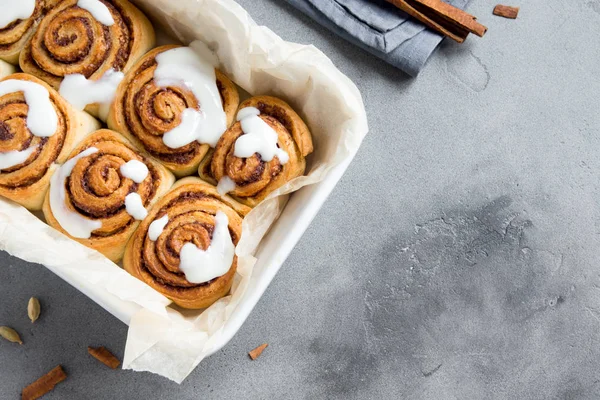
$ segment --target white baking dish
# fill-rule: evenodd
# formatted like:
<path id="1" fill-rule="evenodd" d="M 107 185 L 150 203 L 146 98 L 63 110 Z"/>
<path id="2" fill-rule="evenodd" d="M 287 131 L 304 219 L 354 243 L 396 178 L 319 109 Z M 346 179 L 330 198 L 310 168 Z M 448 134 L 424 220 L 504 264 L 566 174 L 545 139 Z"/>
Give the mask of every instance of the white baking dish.
<path id="1" fill-rule="evenodd" d="M 0 249 L 28 261 L 43 264 L 119 319 L 130 326 L 123 368 L 151 371 L 181 382 L 203 358 L 219 350 L 231 339 L 246 319 L 350 163 L 367 131 L 366 115 L 360 94 L 352 82 L 334 67 L 330 60 L 315 48 L 286 42 L 266 28 L 257 26 L 243 9 L 231 0 L 181 0 L 174 2 L 159 0 L 132 0 L 185 44 L 197 38 L 213 47 L 222 63 L 221 68 L 244 89 L 253 94 L 272 94 L 288 100 L 305 119 L 313 133 L 315 153 L 308 158 L 308 176 L 296 179 L 287 189 L 296 188 L 285 208 L 254 252 L 256 264 L 246 269 L 238 266 L 241 284 L 234 286 L 232 300 L 219 302 L 199 316 L 170 309 L 168 300 L 97 253 L 69 239 L 41 222 L 21 207 L 0 198 Z M 273 211 L 284 202 L 274 197 L 260 206 L 273 206 Z M 35 250 L 29 247 L 30 242 L 36 243 Z M 251 224 L 252 212 L 245 223 Z"/>
<path id="2" fill-rule="evenodd" d="M 292 195 L 282 214 L 262 241 L 257 252 L 257 262 L 253 271 L 250 284 L 234 314 L 229 319 L 215 344 L 211 348 L 209 354 L 213 354 L 222 348 L 234 336 L 255 306 L 264 292 L 320 209 L 329 195 L 343 175 L 353 157 L 331 170 L 325 180 L 315 184 L 304 187 Z M 62 278 L 127 325 L 134 315 L 141 307 L 113 296 L 107 298 L 104 294 L 100 295 L 96 289 L 85 280 L 66 275 L 60 270 L 50 269 Z"/>

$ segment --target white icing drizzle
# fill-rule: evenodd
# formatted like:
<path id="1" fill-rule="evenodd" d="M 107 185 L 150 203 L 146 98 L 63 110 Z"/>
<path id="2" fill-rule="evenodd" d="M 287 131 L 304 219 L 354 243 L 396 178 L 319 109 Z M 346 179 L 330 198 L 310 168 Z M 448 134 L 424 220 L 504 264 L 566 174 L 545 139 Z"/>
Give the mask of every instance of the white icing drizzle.
<path id="1" fill-rule="evenodd" d="M 112 26 L 115 22 L 107 6 L 98 0 L 78 0 L 77 6 L 86 10 L 89 11 L 96 20 L 106 26 Z M 17 1 L 22 1 L 20 0 L 14 0 Z"/>
<path id="2" fill-rule="evenodd" d="M 260 111 L 253 107 L 246 107 L 239 111 L 237 115 L 237 120 L 240 121 L 243 134 L 235 141 L 234 156 L 241 158 L 246 158 L 251 157 L 254 153 L 259 153 L 263 161 L 271 161 L 273 157 L 277 156 L 281 164 L 286 164 L 289 160 L 289 155 L 282 149 L 277 146 L 278 136 L 276 132 L 263 120 L 259 117 Z"/>
<path id="3" fill-rule="evenodd" d="M 162 233 L 169 220 L 168 215 L 169 214 L 165 214 L 164 216 L 160 218 L 153 221 L 150 225 L 148 231 L 148 236 L 151 241 L 156 241 L 158 238 Z"/>
<path id="4" fill-rule="evenodd" d="M 91 147 L 69 160 L 58 169 L 51 178 L 50 193 L 50 208 L 54 217 L 65 231 L 75 238 L 88 239 L 93 231 L 102 228 L 102 222 L 87 218 L 68 208 L 66 204 L 66 190 L 65 188 L 66 180 L 70 175 L 78 160 L 88 156 L 97 152 L 98 148 Z"/>
<path id="5" fill-rule="evenodd" d="M 190 108 L 183 111 L 181 118 L 181 123 L 175 128 L 163 135 L 163 141 L 169 148 L 178 148 L 195 141 L 215 147 L 219 139 L 226 129 L 226 117 L 216 82 L 215 69 L 217 62 L 215 55 L 201 42 L 195 42 L 188 47 L 175 48 L 164 52 L 156 56 L 157 66 L 154 73 L 155 84 L 162 87 L 176 86 L 190 90 L 199 102 L 200 111 Z"/>
<path id="6" fill-rule="evenodd" d="M 180 124 L 163 135 L 163 141 L 169 148 L 178 148 L 186 145 L 198 139 L 199 126 L 203 117 L 201 113 L 196 110 L 187 107 L 181 114 L 181 119 Z"/>
<path id="7" fill-rule="evenodd" d="M 13 22 L 20 19 L 23 20 L 29 18 L 34 13 L 36 0 L 0 0 L 0 10 L 3 10 L 0 14 L 0 29 L 3 29 Z"/>
<path id="8" fill-rule="evenodd" d="M 31 147 L 24 150 L 20 151 L 15 150 L 4 153 L 0 153 L 0 170 L 7 169 L 17 165 L 21 164 L 27 160 L 34 151 L 36 147 Z"/>
<path id="9" fill-rule="evenodd" d="M 125 204 L 127 213 L 137 220 L 142 220 L 146 217 L 148 213 L 143 204 L 141 197 L 138 193 L 129 193 L 125 198 Z"/>
<path id="10" fill-rule="evenodd" d="M 139 184 L 148 176 L 149 171 L 147 166 L 142 162 L 138 160 L 131 160 L 126 163 L 120 166 L 120 171 L 122 176 L 130 179 Z"/>
<path id="11" fill-rule="evenodd" d="M 218 183 L 217 188 L 218 193 L 222 196 L 236 189 L 236 183 L 228 176 L 224 176 L 224 177 L 220 179 Z"/>
<path id="12" fill-rule="evenodd" d="M 50 137 L 56 132 L 58 123 L 58 117 L 50 100 L 48 90 L 38 83 L 22 80 L 11 79 L 0 82 L 0 96 L 16 92 L 23 92 L 28 107 L 27 122 L 27 127 L 33 135 L 41 137 Z"/>
<path id="13" fill-rule="evenodd" d="M 82 110 L 88 105 L 96 103 L 100 104 L 100 116 L 103 120 L 107 118 L 109 108 L 115 97 L 117 88 L 124 77 L 124 73 L 115 71 L 114 69 L 110 69 L 103 74 L 98 80 L 93 80 L 87 79 L 83 74 L 72 74 L 66 75 L 60 85 L 59 91 L 60 95 L 68 101 L 75 108 Z"/>
<path id="14" fill-rule="evenodd" d="M 252 116 L 256 116 L 260 115 L 260 110 L 254 107 L 246 107 L 238 111 L 236 118 L 237 121 L 240 121 L 248 117 Z"/>
<path id="15" fill-rule="evenodd" d="M 212 241 L 207 250 L 202 250 L 192 243 L 185 243 L 181 249 L 180 254 L 180 263 L 179 268 L 185 275 L 187 280 L 192 283 L 204 283 L 223 275 L 229 271 L 235 255 L 235 247 L 232 241 L 228 227 L 228 218 L 226 214 L 221 211 L 217 211 L 215 218 L 215 225 L 212 237 Z"/>

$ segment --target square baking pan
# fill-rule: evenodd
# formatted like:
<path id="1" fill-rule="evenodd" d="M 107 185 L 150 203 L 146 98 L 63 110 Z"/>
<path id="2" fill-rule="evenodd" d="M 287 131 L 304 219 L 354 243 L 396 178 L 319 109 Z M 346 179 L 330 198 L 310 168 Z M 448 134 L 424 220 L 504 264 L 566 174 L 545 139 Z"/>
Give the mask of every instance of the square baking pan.
<path id="1" fill-rule="evenodd" d="M 270 94 L 282 96 L 289 101 L 286 91 L 301 99 L 296 105 L 313 132 L 316 152 L 308 158 L 309 177 L 320 176 L 290 195 L 287 204 L 255 251 L 256 261 L 239 302 L 226 316 L 218 329 L 210 329 L 202 335 L 186 337 L 191 345 L 198 337 L 205 341 L 181 361 L 173 373 L 164 361 L 176 358 L 160 339 L 144 348 L 143 339 L 128 347 L 135 336 L 130 329 L 123 367 L 156 372 L 180 383 L 203 358 L 221 349 L 240 328 L 351 162 L 368 130 L 366 115 L 360 94 L 354 84 L 334 66 L 326 56 L 314 47 L 285 42 L 267 28 L 258 26 L 238 4 L 231 0 L 182 0 L 175 2 L 156 0 L 132 0 L 167 32 L 185 44 L 193 40 L 201 40 L 213 48 L 221 60 L 223 69 L 245 90 L 253 94 Z M 147 316 L 155 312 L 163 317 L 171 317 L 179 312 L 164 311 L 169 301 L 148 286 L 130 276 L 107 259 L 47 227 L 21 207 L 0 198 L 0 248 L 27 261 L 41 263 L 130 327 L 134 319 L 145 311 Z M 139 363 L 133 363 L 158 341 L 153 351 L 165 354 L 165 358 L 148 356 Z M 34 250 L 29 247 L 31 241 L 40 244 Z M 334 123 L 314 123 L 327 120 L 329 115 Z"/>

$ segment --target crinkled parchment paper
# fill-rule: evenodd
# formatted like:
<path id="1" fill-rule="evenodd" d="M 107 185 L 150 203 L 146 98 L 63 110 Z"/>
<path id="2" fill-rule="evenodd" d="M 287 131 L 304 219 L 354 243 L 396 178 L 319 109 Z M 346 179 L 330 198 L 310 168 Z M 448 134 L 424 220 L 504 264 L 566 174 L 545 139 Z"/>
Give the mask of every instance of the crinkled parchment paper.
<path id="1" fill-rule="evenodd" d="M 360 94 L 352 82 L 337 69 L 326 56 L 314 47 L 285 42 L 267 28 L 258 26 L 238 4 L 230 0 L 132 0 L 156 23 L 184 44 L 198 39 L 208 44 L 218 55 L 222 70 L 241 87 L 251 94 L 269 94 L 281 97 L 290 103 L 304 118 L 313 133 L 315 151 L 308 159 L 308 175 L 294 180 L 278 190 L 248 215 L 244 221 L 242 238 L 236 250 L 239 257 L 238 270 L 232 293 L 202 312 L 182 312 L 170 306 L 167 299 L 130 275 L 101 255 L 69 239 L 46 225 L 22 207 L 0 199 L 0 249 L 27 261 L 43 264 L 105 307 L 118 310 L 117 316 L 130 324 L 123 364 L 124 368 L 154 372 L 178 382 L 183 381 L 205 356 L 212 352 L 225 323 L 235 311 L 249 283 L 255 261 L 253 255 L 261 239 L 285 205 L 285 194 L 307 185 L 321 181 L 332 168 L 353 156 L 368 130 L 365 112 Z"/>

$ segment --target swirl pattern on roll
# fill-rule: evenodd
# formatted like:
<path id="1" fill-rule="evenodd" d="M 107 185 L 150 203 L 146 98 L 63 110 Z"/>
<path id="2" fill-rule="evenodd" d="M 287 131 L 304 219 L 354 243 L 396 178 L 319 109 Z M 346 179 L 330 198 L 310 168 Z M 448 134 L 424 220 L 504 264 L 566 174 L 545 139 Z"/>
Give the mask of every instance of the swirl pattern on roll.
<path id="1" fill-rule="evenodd" d="M 207 144 L 201 144 L 195 141 L 178 148 L 170 148 L 163 141 L 163 135 L 175 128 L 181 123 L 182 112 L 188 108 L 201 110 L 201 106 L 191 90 L 175 86 L 161 87 L 154 82 L 154 75 L 157 65 L 155 58 L 158 54 L 181 46 L 167 45 L 154 49 L 144 56 L 126 75 L 120 85 L 108 119 L 109 127 L 124 133 L 138 143 L 148 152 L 159 160 L 179 177 L 195 173 L 200 162 L 210 148 Z M 220 94 L 228 126 L 233 122 L 239 101 L 239 96 L 234 84 L 223 74 L 216 69 L 217 88 Z"/>
<path id="2" fill-rule="evenodd" d="M 235 246 L 239 242 L 242 231 L 242 217 L 250 210 L 227 196 L 221 197 L 214 187 L 197 178 L 190 177 L 179 180 L 168 194 L 155 205 L 128 244 L 124 259 L 124 268 L 130 273 L 185 308 L 196 309 L 208 307 L 217 300 L 227 294 L 231 287 L 237 266 L 237 256 L 226 274 L 201 284 L 191 283 L 180 269 L 180 252 L 184 244 L 193 243 L 199 248 L 206 250 L 210 244 L 215 226 L 215 215 L 219 210 L 227 215 L 229 232 Z M 150 223 L 168 215 L 168 221 L 156 240 L 151 240 L 149 232 Z"/>
<path id="3" fill-rule="evenodd" d="M 49 86 L 35 77 L 21 73 L 6 76 L 2 81 L 9 80 L 18 80 L 32 82 L 45 87 L 48 91 L 50 101 L 57 117 L 57 127 L 53 135 L 49 137 L 41 137 L 33 135 L 28 126 L 27 121 L 29 107 L 22 92 L 9 93 L 0 97 L 0 153 L 6 154 L 10 152 L 32 150 L 31 154 L 22 162 L 4 169 L 0 169 L 0 194 L 32 210 L 40 210 L 52 174 L 56 168 L 58 163 L 62 163 L 77 142 L 100 125 L 89 115 L 74 110 Z"/>
<path id="4" fill-rule="evenodd" d="M 96 152 L 77 160 L 69 176 L 64 183 L 66 195 L 65 204 L 69 210 L 88 219 L 101 222 L 101 227 L 93 231 L 89 239 L 75 239 L 87 246 L 96 249 L 115 262 L 122 258 L 126 242 L 140 223 L 128 213 L 125 204 L 127 196 L 132 193 L 138 194 L 144 207 L 149 208 L 171 187 L 175 180 L 172 174 L 156 161 L 140 152 L 129 142 L 119 134 L 106 128 L 90 134 L 68 157 L 72 159 L 87 149 L 96 148 Z M 123 174 L 120 167 L 133 160 L 143 163 L 147 169 L 147 174 L 139 184 Z M 67 234 L 69 230 L 64 228 L 55 217 L 50 201 L 51 191 L 49 191 L 44 202 L 43 211 L 49 225 Z"/>
<path id="5" fill-rule="evenodd" d="M 29 18 L 15 20 L 0 30 L 0 59 L 8 62 L 12 64 L 18 64 L 19 55 L 27 42 L 33 34 L 38 24 L 45 12 L 55 4 L 59 0 L 36 0 L 33 12 Z"/>
<path id="6" fill-rule="evenodd" d="M 264 161 L 258 153 L 246 158 L 242 158 L 234 156 L 236 140 L 244 134 L 240 121 L 236 122 L 223 134 L 210 158 L 204 159 L 199 168 L 199 173 L 202 178 L 215 184 L 225 177 L 229 177 L 235 184 L 235 189 L 228 194 L 240 202 L 251 207 L 255 206 L 269 194 L 294 178 L 303 175 L 306 167 L 305 157 L 313 151 L 313 147 L 311 134 L 306 125 L 294 110 L 285 102 L 277 98 L 269 96 L 255 96 L 241 103 L 239 110 L 249 107 L 257 108 L 260 112 L 259 117 L 275 131 L 278 137 L 277 146 L 288 154 L 289 160 L 284 164 L 276 157 L 269 161 Z"/>
<path id="7" fill-rule="evenodd" d="M 114 21 L 114 25 L 106 26 L 94 18 L 91 12 L 77 5 L 77 0 L 63 0 L 54 7 L 42 18 L 36 31 L 21 53 L 19 62 L 23 71 L 39 77 L 57 89 L 64 76 L 70 74 L 81 74 L 90 79 L 97 80 L 108 70 L 125 71 L 140 57 L 154 45 L 154 31 L 148 19 L 136 8 L 126 0 L 99 0 L 109 11 Z"/>

